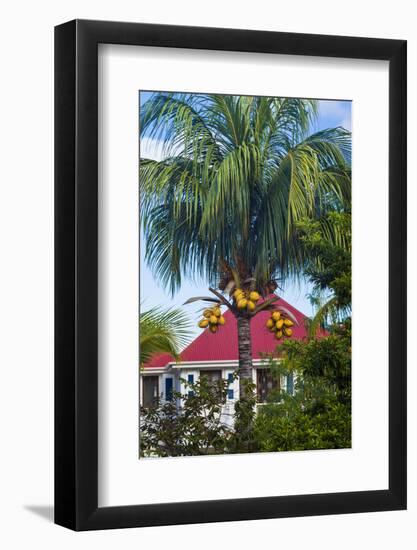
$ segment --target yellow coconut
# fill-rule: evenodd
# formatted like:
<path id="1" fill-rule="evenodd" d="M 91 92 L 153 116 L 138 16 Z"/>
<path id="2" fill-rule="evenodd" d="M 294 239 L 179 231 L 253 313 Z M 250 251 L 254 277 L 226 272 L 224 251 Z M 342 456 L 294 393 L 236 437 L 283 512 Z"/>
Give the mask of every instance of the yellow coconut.
<path id="1" fill-rule="evenodd" d="M 218 319 L 218 323 L 219 325 L 223 325 L 225 324 L 225 320 L 224 316 L 221 315 Z"/>
<path id="2" fill-rule="evenodd" d="M 249 295 L 250 300 L 254 302 L 257 302 L 260 298 L 260 296 L 258 292 L 254 291 L 252 291 Z"/>
<path id="3" fill-rule="evenodd" d="M 275 325 L 273 319 L 268 319 L 268 321 L 266 323 L 266 327 L 270 329 L 273 328 L 274 328 Z"/>
<path id="4" fill-rule="evenodd" d="M 206 328 L 209 324 L 209 323 L 208 319 L 204 319 L 202 320 L 198 323 L 198 326 L 201 328 Z"/>
<path id="5" fill-rule="evenodd" d="M 216 333 L 218 329 L 217 325 L 210 325 L 209 329 L 212 333 Z"/>
<path id="6" fill-rule="evenodd" d="M 293 334 L 293 332 L 291 328 L 285 328 L 284 330 L 284 334 L 289 337 Z"/>
<path id="7" fill-rule="evenodd" d="M 243 298 L 238 301 L 237 305 L 239 309 L 245 309 L 248 301 L 244 298 Z"/>
<path id="8" fill-rule="evenodd" d="M 278 321 L 280 319 L 281 315 L 279 311 L 274 311 L 271 316 L 274 321 Z"/>
<path id="9" fill-rule="evenodd" d="M 220 317 L 221 315 L 221 309 L 218 307 L 216 307 L 213 311 L 213 312 L 216 317 Z"/>
<path id="10" fill-rule="evenodd" d="M 278 330 L 281 330 L 284 324 L 284 320 L 282 319 L 281 319 L 276 322 L 276 325 L 275 325 Z"/>
<path id="11" fill-rule="evenodd" d="M 254 302 L 250 300 L 248 300 L 247 303 L 247 307 L 248 311 L 252 311 L 254 310 L 256 306 Z"/>
<path id="12" fill-rule="evenodd" d="M 205 309 L 203 313 L 203 316 L 206 318 L 210 318 L 210 317 L 212 314 L 212 310 L 210 309 Z"/>
<path id="13" fill-rule="evenodd" d="M 210 320 L 209 318 L 210 324 L 216 325 L 214 324 L 217 324 L 218 320 L 218 319 L 215 315 L 211 315 Z"/>
<path id="14" fill-rule="evenodd" d="M 242 293 L 243 295 L 243 290 L 241 289 L 236 289 L 233 294 L 234 297 L 237 301 L 238 299 L 238 298 Z"/>
<path id="15" fill-rule="evenodd" d="M 283 334 L 282 331 L 277 331 L 275 335 L 276 339 L 281 339 Z"/>
<path id="16" fill-rule="evenodd" d="M 284 320 L 284 324 L 286 327 L 290 327 L 294 325 L 294 324 L 290 319 L 286 319 Z"/>

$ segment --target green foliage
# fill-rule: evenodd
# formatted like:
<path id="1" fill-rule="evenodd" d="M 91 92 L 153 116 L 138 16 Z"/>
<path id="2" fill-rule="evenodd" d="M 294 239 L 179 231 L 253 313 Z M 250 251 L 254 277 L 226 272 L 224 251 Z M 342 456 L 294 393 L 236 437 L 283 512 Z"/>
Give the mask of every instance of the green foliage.
<path id="1" fill-rule="evenodd" d="M 189 456 L 213 454 L 349 448 L 351 443 L 350 324 L 348 320 L 343 326 L 335 328 L 334 332 L 327 337 L 305 341 L 286 340 L 280 348 L 280 359 L 268 357 L 269 367 L 278 379 L 290 375 L 297 375 L 292 395 L 281 389 L 271 393 L 268 404 L 259 405 L 256 413 L 256 397 L 254 384 L 246 381 L 245 397 L 235 403 L 234 428 L 230 429 L 222 422 L 221 411 L 227 397 L 228 380 L 220 380 L 214 385 L 203 376 L 195 383 L 184 382 L 187 391 L 183 394 L 174 392 L 172 400 L 167 402 L 160 401 L 154 408 L 141 410 L 141 456 Z M 177 406 L 176 399 L 181 399 L 181 408 Z"/>
<path id="2" fill-rule="evenodd" d="M 222 407 L 226 404 L 229 380 L 219 380 L 215 384 L 202 375 L 197 382 L 193 383 L 182 380 L 186 389 L 185 393 L 173 392 L 173 398 L 169 401 L 159 401 L 155 407 L 141 410 L 140 435 L 140 456 L 191 456 L 232 453 L 254 452 L 258 450 L 258 446 L 253 429 L 256 401 L 254 384 L 244 380 L 245 392 L 245 398 L 235 402 L 234 429 L 228 427 L 221 415 Z"/>
<path id="3" fill-rule="evenodd" d="M 271 367 L 276 377 L 291 374 L 296 375 L 295 392 L 291 395 L 281 389 L 271 394 L 269 403 L 259 408 L 254 427 L 255 435 L 260 451 L 287 451 L 296 450 L 346 448 L 351 446 L 351 372 L 350 349 L 350 332 L 346 329 L 343 334 L 335 334 L 319 339 L 312 339 L 307 342 L 286 340 L 280 348 L 282 355 L 282 363 L 270 358 Z"/>
<path id="4" fill-rule="evenodd" d="M 311 449 L 349 448 L 351 444 L 351 320 L 348 315 L 351 307 L 351 216 L 349 212 L 331 212 L 320 220 L 303 222 L 298 225 L 307 260 L 306 274 L 314 285 L 312 301 L 316 301 L 321 292 L 331 292 L 330 299 L 320 307 L 311 325 L 311 335 L 315 336 L 317 324 L 329 317 L 334 323 L 326 328 L 331 332 L 328 336 L 319 338 L 313 337 L 305 341 L 286 340 L 279 349 L 281 361 L 277 362 L 273 357 L 269 359 L 271 368 L 277 377 L 286 376 L 291 373 L 297 376 L 294 396 L 280 390 L 271 396 L 270 403 L 260 409 L 255 421 L 254 430 L 260 451 L 285 451 Z"/>
<path id="5" fill-rule="evenodd" d="M 241 453 L 254 452 L 258 450 L 258 446 L 253 429 L 256 407 L 256 386 L 250 380 L 243 380 L 242 383 L 244 397 L 237 401 L 235 405 L 234 426 L 234 430 L 231 435 L 228 442 L 228 452 L 233 453 Z"/>
<path id="6" fill-rule="evenodd" d="M 179 359 L 180 351 L 189 341 L 190 325 L 186 316 L 182 311 L 175 309 L 162 310 L 161 308 L 156 307 L 140 313 L 139 328 L 140 352 L 140 365 L 142 366 L 155 355 L 159 353 L 170 353 L 175 359 Z"/>
<path id="7" fill-rule="evenodd" d="M 311 449 L 349 448 L 351 444 L 351 318 L 345 316 L 351 305 L 351 233 L 350 214 L 333 212 L 321 220 L 305 222 L 299 225 L 308 259 L 306 273 L 314 284 L 316 292 L 332 291 L 332 298 L 320 308 L 312 326 L 331 311 L 336 317 L 341 315 L 343 322 L 338 322 L 327 328 L 331 331 L 328 336 L 301 341 L 287 340 L 279 347 L 280 361 L 273 357 L 269 358 L 270 367 L 277 378 L 291 374 L 297 376 L 293 396 L 281 390 L 270 395 L 270 403 L 260 408 L 254 424 L 255 436 L 261 451 L 285 451 Z M 312 300 L 317 299 L 313 293 Z"/>
<path id="8" fill-rule="evenodd" d="M 310 392 L 316 388 L 321 388 L 329 394 L 333 395 L 343 403 L 350 402 L 351 394 L 351 349 L 350 320 L 346 320 L 344 327 L 335 327 L 329 336 L 307 341 L 286 340 L 280 348 L 282 354 L 283 368 L 296 373 L 299 379 L 296 390 L 302 390 L 295 393 L 300 397 L 310 397 Z"/>
<path id="9" fill-rule="evenodd" d="M 212 454 L 222 454 L 227 452 L 227 441 L 230 436 L 230 431 L 222 422 L 220 413 L 222 406 L 226 402 L 228 383 L 225 379 L 213 384 L 203 375 L 197 382 L 192 383 L 182 380 L 187 390 L 184 394 L 173 392 L 173 398 L 169 401 L 161 401 L 153 408 L 141 410 L 140 431 L 140 456 L 192 456 Z M 176 399 L 181 399 L 181 407 L 177 406 Z"/>
<path id="10" fill-rule="evenodd" d="M 174 292 L 180 287 L 182 278 L 199 276 L 215 286 L 222 277 L 246 279 L 254 276 L 262 293 L 267 294 L 271 279 L 300 276 L 304 261 L 303 249 L 299 245 L 296 223 L 305 219 L 316 219 L 330 210 L 341 209 L 350 202 L 350 133 L 342 128 L 327 129 L 313 134 L 308 134 L 317 110 L 317 101 L 303 99 L 168 93 L 155 93 L 142 107 L 140 117 L 141 136 L 164 141 L 163 160 L 140 159 L 141 212 L 146 244 L 146 260 L 157 276 Z"/>
<path id="11" fill-rule="evenodd" d="M 263 407 L 257 416 L 254 429 L 260 452 L 292 451 L 326 449 L 351 448 L 351 420 L 350 409 L 341 403 L 329 401 L 323 412 L 314 415 L 309 414 L 294 406 L 269 405 Z"/>
<path id="12" fill-rule="evenodd" d="M 331 211 L 319 220 L 304 220 L 297 225 L 300 235 L 300 240 L 304 249 L 307 261 L 304 273 L 313 284 L 316 291 L 330 290 L 336 299 L 335 306 L 338 310 L 350 308 L 351 302 L 351 212 L 341 212 Z"/>

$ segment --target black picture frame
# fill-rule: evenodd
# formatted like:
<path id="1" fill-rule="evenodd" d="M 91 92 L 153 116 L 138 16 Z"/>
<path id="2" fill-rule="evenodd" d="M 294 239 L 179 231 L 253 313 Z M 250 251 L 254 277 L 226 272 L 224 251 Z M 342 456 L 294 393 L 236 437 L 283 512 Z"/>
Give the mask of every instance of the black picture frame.
<path id="1" fill-rule="evenodd" d="M 332 514 L 406 509 L 406 41 L 395 40 L 211 28 L 205 28 L 97 21 L 74 20 L 55 27 L 55 392 L 55 523 L 76 530 L 86 530 Z M 237 499 L 112 507 L 98 507 L 98 352 L 97 347 L 98 325 L 98 77 L 98 43 L 168 47 L 381 60 L 389 61 L 389 312 L 396 319 L 395 328 L 390 323 L 389 346 L 389 488 L 385 490 Z"/>

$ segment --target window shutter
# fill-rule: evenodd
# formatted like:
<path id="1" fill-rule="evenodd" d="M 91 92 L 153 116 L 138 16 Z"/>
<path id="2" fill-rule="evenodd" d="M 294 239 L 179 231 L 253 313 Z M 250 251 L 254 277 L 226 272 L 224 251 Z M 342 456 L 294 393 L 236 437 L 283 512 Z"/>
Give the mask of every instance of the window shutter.
<path id="1" fill-rule="evenodd" d="M 190 384 L 194 384 L 194 374 L 188 374 L 187 379 L 188 383 Z M 188 397 L 193 397 L 194 395 L 194 391 L 190 390 L 189 392 L 188 390 Z"/>
<path id="2" fill-rule="evenodd" d="M 291 373 L 287 375 L 287 393 L 290 393 L 288 394 L 293 395 L 294 391 L 294 380 L 293 373 Z"/>
<path id="3" fill-rule="evenodd" d="M 165 381 L 165 393 L 166 399 L 167 401 L 171 401 L 173 396 L 173 379 L 171 378 L 166 378 Z"/>
<path id="4" fill-rule="evenodd" d="M 228 389 L 227 392 L 227 398 L 230 399 L 234 399 L 234 390 L 232 389 Z M 229 385 L 233 383 L 234 382 L 233 373 L 229 373 L 228 376 L 227 380 Z"/>

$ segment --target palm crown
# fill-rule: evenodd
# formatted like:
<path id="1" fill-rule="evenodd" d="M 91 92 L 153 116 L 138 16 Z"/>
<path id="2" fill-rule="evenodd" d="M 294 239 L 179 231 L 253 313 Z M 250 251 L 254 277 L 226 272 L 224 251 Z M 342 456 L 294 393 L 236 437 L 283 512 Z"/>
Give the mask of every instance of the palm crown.
<path id="1" fill-rule="evenodd" d="M 256 286 L 263 296 L 276 289 L 276 278 L 296 277 L 300 274 L 304 261 L 302 249 L 297 244 L 296 222 L 306 218 L 322 218 L 326 212 L 350 203 L 350 162 L 351 140 L 349 132 L 340 127 L 308 134 L 317 113 L 317 101 L 303 99 L 168 93 L 155 93 L 142 107 L 140 115 L 141 135 L 163 142 L 163 160 L 140 159 L 140 190 L 142 221 L 146 243 L 146 261 L 173 294 L 179 287 L 183 276 L 193 277 L 201 276 L 223 291 L 231 279 L 238 285 L 249 278 L 257 281 Z"/>

